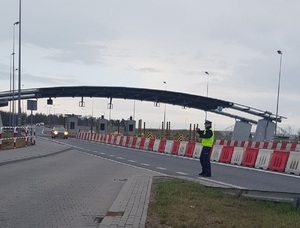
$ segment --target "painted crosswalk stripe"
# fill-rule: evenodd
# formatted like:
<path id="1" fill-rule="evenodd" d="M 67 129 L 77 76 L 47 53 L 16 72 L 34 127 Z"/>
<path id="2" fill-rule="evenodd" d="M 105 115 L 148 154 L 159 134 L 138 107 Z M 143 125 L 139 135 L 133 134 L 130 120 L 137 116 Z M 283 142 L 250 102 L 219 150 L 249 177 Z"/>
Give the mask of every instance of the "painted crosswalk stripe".
<path id="1" fill-rule="evenodd" d="M 145 163 L 141 163 L 141 165 L 148 166 L 150 166 L 150 164 Z"/>
<path id="2" fill-rule="evenodd" d="M 185 175 L 189 175 L 187 173 L 181 172 L 176 172 L 176 174 Z"/>

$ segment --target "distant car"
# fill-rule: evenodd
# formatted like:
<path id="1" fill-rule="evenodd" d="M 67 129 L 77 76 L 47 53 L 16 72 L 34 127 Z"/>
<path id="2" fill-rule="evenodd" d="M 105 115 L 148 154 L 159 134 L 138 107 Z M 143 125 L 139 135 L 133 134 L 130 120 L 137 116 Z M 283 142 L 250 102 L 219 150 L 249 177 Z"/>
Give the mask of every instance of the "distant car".
<path id="1" fill-rule="evenodd" d="M 54 138 L 60 138 L 67 139 L 68 137 L 68 131 L 63 127 L 54 127 L 51 132 L 51 137 Z"/>

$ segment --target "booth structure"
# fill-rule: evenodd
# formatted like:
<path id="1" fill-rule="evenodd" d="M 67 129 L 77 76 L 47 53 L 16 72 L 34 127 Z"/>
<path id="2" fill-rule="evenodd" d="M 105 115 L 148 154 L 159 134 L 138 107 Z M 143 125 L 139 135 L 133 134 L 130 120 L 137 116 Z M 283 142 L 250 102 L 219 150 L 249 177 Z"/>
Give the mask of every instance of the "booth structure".
<path id="1" fill-rule="evenodd" d="M 100 119 L 98 121 L 98 133 L 103 134 L 107 134 L 108 132 L 108 120 L 106 119 L 104 119 L 104 115 L 102 115 Z"/>
<path id="2" fill-rule="evenodd" d="M 275 129 L 275 123 L 271 121 L 264 119 L 260 119 L 262 120 L 259 120 L 257 125 L 256 130 L 253 141 L 269 141 L 273 140 Z"/>
<path id="3" fill-rule="evenodd" d="M 65 114 L 66 121 L 65 124 L 66 129 L 74 135 L 76 135 L 78 126 L 78 120 L 80 116 L 80 115 L 69 114 Z"/>
<path id="4" fill-rule="evenodd" d="M 132 119 L 132 118 L 131 116 L 128 120 L 124 121 L 124 135 L 130 136 L 134 136 L 136 133 L 136 121 Z"/>
<path id="5" fill-rule="evenodd" d="M 231 141 L 232 140 L 237 141 L 245 141 L 249 140 L 249 137 L 251 133 L 251 129 L 252 125 L 250 123 L 242 121 L 236 121 L 233 132 Z"/>

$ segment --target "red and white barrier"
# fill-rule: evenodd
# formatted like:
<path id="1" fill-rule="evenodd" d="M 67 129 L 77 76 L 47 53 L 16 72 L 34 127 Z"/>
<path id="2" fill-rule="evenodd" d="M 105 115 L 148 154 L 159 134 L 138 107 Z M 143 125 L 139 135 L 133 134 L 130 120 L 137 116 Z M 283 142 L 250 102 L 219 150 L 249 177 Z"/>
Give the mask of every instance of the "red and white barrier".
<path id="1" fill-rule="evenodd" d="M 300 153 L 298 152 L 292 152 L 294 151 L 290 152 L 289 158 L 286 166 L 285 172 L 288 173 L 300 175 Z"/>
<path id="2" fill-rule="evenodd" d="M 235 147 L 233 153 L 231 161 L 231 164 L 240 165 L 242 164 L 242 161 L 245 151 L 246 148 L 242 147 Z"/>
<path id="3" fill-rule="evenodd" d="M 188 142 L 184 141 L 181 141 L 180 144 L 178 152 L 179 157 L 180 156 L 185 156 L 185 153 Z"/>
<path id="4" fill-rule="evenodd" d="M 227 163 L 249 167 L 281 172 L 283 172 L 300 175 L 300 148 L 300 144 L 289 143 L 267 142 L 238 141 L 224 140 L 216 140 L 211 152 L 211 161 Z M 83 132 L 79 132 L 76 137 L 77 139 L 91 140 L 126 147 L 175 155 L 197 158 L 199 158 L 201 154 L 202 146 L 200 143 L 193 142 L 153 139 L 146 138 L 142 137 L 128 136 L 107 135 L 101 134 L 94 134 Z M 2 133 L 0 130 L 0 150 L 2 145 Z M 25 130 L 25 139 L 27 133 Z"/>
<path id="5" fill-rule="evenodd" d="M 219 161 L 220 159 L 221 154 L 223 146 L 221 145 L 214 145 L 211 153 L 211 161 Z"/>
<path id="6" fill-rule="evenodd" d="M 172 140 L 167 140 L 166 143 L 164 153 L 171 154 L 171 151 L 173 144 L 174 141 Z"/>
<path id="7" fill-rule="evenodd" d="M 269 167 L 269 165 L 273 151 L 274 150 L 266 149 L 259 149 L 257 158 L 256 159 L 255 168 L 259 168 L 267 170 Z"/>
<path id="8" fill-rule="evenodd" d="M 155 139 L 154 145 L 153 146 L 153 150 L 154 152 L 158 152 L 159 147 L 160 143 L 161 140 L 159 139 Z"/>
<path id="9" fill-rule="evenodd" d="M 200 143 L 196 143 L 194 150 L 193 157 L 196 158 L 200 158 L 201 153 L 202 149 L 202 145 Z"/>
<path id="10" fill-rule="evenodd" d="M 20 139 L 24 139 L 25 146 L 29 145 L 28 144 L 29 139 L 31 139 L 33 145 L 34 143 L 35 145 L 35 138 L 36 140 L 35 133 L 35 128 L 27 127 L 1 127 L 0 130 L 0 150 L 4 149 L 3 148 L 3 142 L 7 140 L 12 140 L 13 145 L 12 145 L 14 149 L 17 148 L 17 140 Z M 3 134 L 5 133 L 5 130 L 13 133 L 12 137 L 7 138 L 3 138 Z M 21 136 L 18 136 L 19 129 L 21 132 Z"/>

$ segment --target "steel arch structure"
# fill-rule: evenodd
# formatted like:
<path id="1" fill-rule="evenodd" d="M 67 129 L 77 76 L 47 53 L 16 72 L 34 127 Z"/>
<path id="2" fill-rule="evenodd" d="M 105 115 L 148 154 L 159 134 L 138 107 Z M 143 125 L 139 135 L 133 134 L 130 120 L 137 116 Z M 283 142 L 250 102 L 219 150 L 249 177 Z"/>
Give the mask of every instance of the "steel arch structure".
<path id="1" fill-rule="evenodd" d="M 232 102 L 219 99 L 184 93 L 164 90 L 159 90 L 142 88 L 120 87 L 98 86 L 65 86 L 63 87 L 50 87 L 27 89 L 21 91 L 21 99 L 36 99 L 47 98 L 49 99 L 61 97 L 85 97 L 96 97 L 109 98 L 110 102 L 114 99 L 124 99 L 146 101 L 153 102 L 156 104 L 163 103 L 180 106 L 187 108 L 192 108 L 207 111 L 226 116 L 247 122 L 257 124 L 257 120 L 255 120 L 238 115 L 232 114 L 223 110 L 225 109 L 238 111 L 252 115 L 271 121 L 277 120 L 278 122 L 282 121 L 283 116 L 277 116 L 272 113 Z M 16 100 L 16 95 L 14 99 L 12 91 L 0 92 L 0 106 L 7 106 L 9 101 Z"/>

